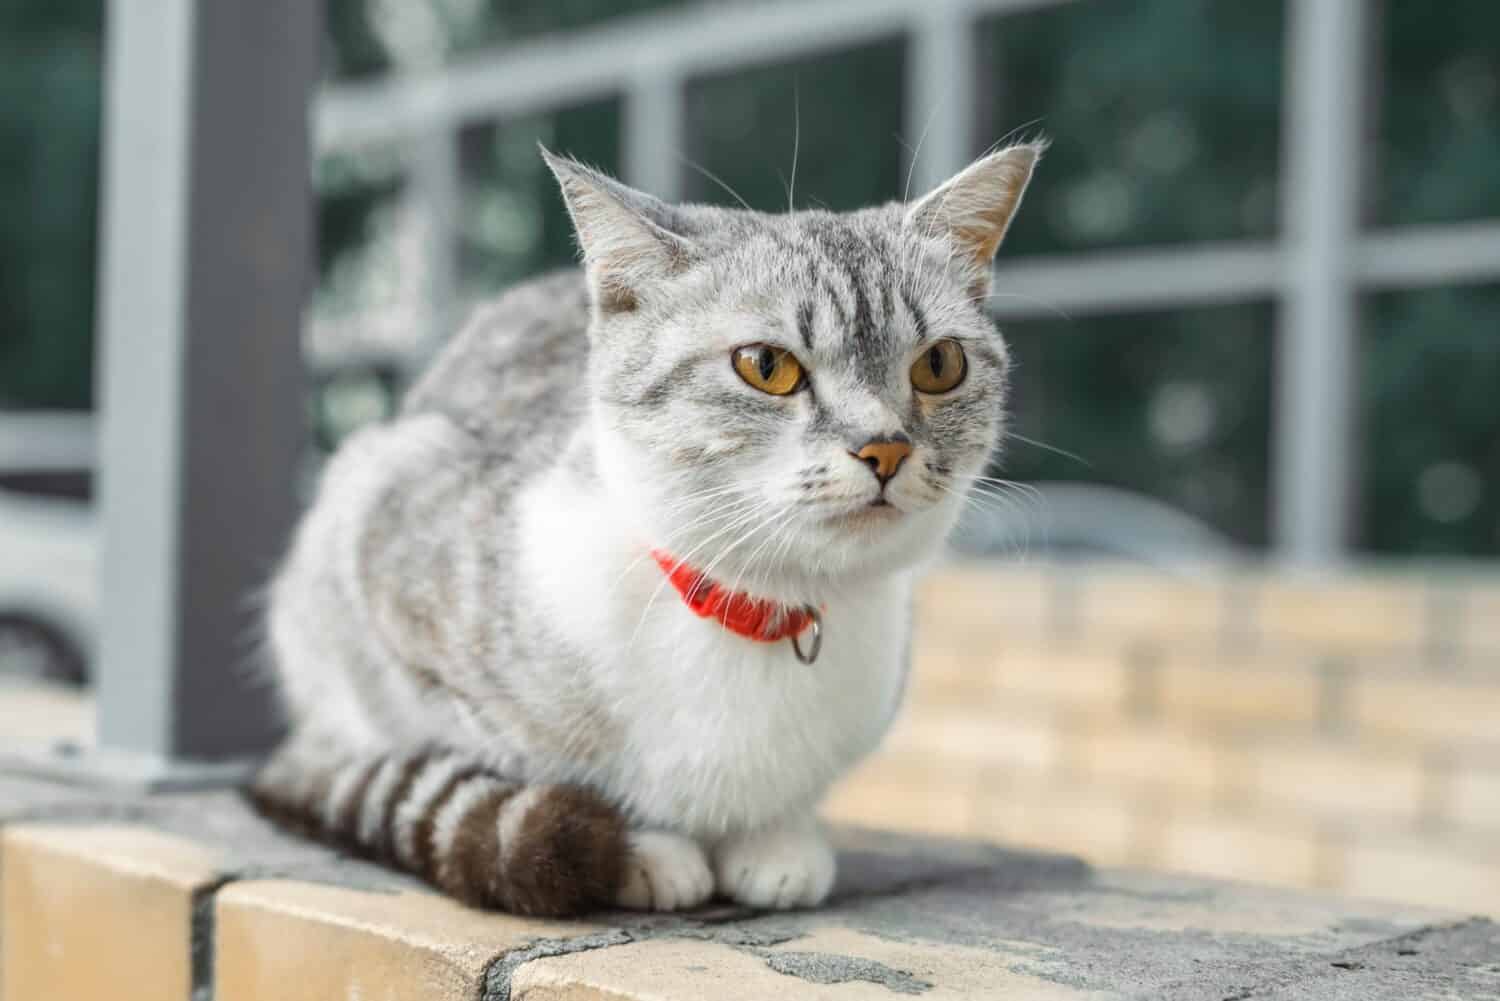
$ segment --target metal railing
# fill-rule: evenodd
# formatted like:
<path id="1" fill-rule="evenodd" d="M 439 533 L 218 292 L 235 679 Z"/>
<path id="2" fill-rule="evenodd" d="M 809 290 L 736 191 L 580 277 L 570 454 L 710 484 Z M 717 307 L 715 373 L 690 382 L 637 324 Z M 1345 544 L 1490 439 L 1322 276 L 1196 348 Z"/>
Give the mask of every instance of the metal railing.
<path id="1" fill-rule="evenodd" d="M 1322 565 L 1344 558 L 1351 533 L 1355 390 L 1356 295 L 1373 289 L 1500 278 L 1500 222 L 1369 231 L 1359 228 L 1357 180 L 1364 174 L 1363 110 L 1371 105 L 1369 0 L 1287 0 L 1287 70 L 1283 101 L 1282 225 L 1278 239 L 1005 260 L 1001 281 L 1015 295 L 992 300 L 997 317 L 1023 317 L 1060 309 L 1074 315 L 1262 298 L 1279 300 L 1273 434 L 1275 555 L 1301 564 Z M 469 125 L 620 93 L 624 97 L 623 173 L 627 181 L 668 199 L 680 196 L 684 83 L 691 75 L 781 61 L 903 34 L 910 39 L 906 134 L 922 137 L 914 190 L 937 183 L 965 164 L 974 148 L 993 137 L 971 137 L 976 80 L 975 20 L 1086 0 L 781 0 L 774 2 L 711 5 L 612 22 L 598 28 L 505 47 L 424 75 L 333 86 L 317 99 L 316 142 L 321 152 L 349 151 L 370 143 L 417 142 L 423 151 L 413 182 L 419 204 L 430 205 L 439 227 L 453 224 L 457 131 Z M 451 230 L 433 235 L 436 274 L 452 276 L 457 245 Z"/>
<path id="2" fill-rule="evenodd" d="M 418 77 L 334 87 L 315 98 L 315 143 L 308 135 L 308 103 L 314 95 L 321 4 L 306 1 L 112 0 L 109 7 L 100 318 L 102 586 L 98 703 L 102 771 L 145 781 L 181 781 L 183 760 L 233 757 L 262 747 L 275 729 L 263 682 L 237 667 L 252 648 L 246 597 L 264 584 L 295 516 L 293 489 L 302 442 L 300 320 L 311 262 L 310 156 L 392 139 L 421 150 L 412 182 L 432 217 L 436 307 L 453 292 L 457 129 L 468 123 L 556 107 L 607 92 L 625 95 L 625 178 L 668 198 L 678 196 L 684 82 L 691 73 L 769 62 L 903 33 L 913 41 L 907 79 L 910 133 L 926 133 L 916 180 L 929 185 L 962 166 L 970 151 L 974 20 L 1070 0 L 804 0 L 700 6 L 506 48 Z M 1282 555 L 1308 564 L 1336 560 L 1347 539 L 1355 294 L 1362 289 L 1500 277 L 1500 222 L 1367 233 L 1357 228 L 1351 184 L 1361 173 L 1357 108 L 1366 104 L 1364 25 L 1370 0 L 1288 0 L 1290 61 L 1285 94 L 1284 226 L 1277 241 L 1114 252 L 1006 263 L 1005 283 L 1029 298 L 1000 300 L 1006 316 L 1031 310 L 1028 299 L 1079 312 L 1263 297 L 1282 302 L 1275 432 L 1277 540 Z"/>

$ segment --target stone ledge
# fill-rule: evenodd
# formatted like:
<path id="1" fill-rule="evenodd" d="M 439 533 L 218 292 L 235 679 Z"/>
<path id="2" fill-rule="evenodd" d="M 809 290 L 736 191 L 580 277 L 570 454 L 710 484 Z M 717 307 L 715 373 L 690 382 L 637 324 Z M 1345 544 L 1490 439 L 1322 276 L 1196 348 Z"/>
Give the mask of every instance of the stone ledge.
<path id="1" fill-rule="evenodd" d="M 688 1001 L 699 998 L 1071 998 L 1223 999 L 1500 997 L 1500 927 L 1484 919 L 1257 887 L 1090 867 L 1071 857 L 854 831 L 840 833 L 841 877 L 829 907 L 799 914 L 759 914 L 724 905 L 682 917 L 602 914 L 584 922 L 539 922 L 466 910 L 402 876 L 276 832 L 228 792 L 106 798 L 32 782 L 0 779 L 0 993 L 9 1001 L 96 996 L 291 1001 L 351 997 L 556 1001 Z"/>

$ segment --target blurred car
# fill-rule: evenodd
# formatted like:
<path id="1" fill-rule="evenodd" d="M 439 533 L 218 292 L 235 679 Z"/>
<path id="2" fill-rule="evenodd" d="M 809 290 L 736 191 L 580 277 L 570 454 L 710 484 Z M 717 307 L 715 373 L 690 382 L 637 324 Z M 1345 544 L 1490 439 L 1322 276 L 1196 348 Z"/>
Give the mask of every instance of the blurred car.
<path id="1" fill-rule="evenodd" d="M 99 610 L 97 576 L 98 526 L 90 501 L 94 457 L 92 417 L 82 413 L 0 413 L 0 676 L 19 676 L 81 683 L 86 681 L 98 631 Z"/>

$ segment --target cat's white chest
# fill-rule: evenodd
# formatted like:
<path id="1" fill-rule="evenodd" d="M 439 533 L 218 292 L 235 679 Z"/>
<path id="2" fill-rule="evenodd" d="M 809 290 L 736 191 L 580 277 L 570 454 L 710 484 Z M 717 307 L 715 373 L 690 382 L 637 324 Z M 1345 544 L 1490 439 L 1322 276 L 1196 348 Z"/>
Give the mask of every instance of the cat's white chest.
<path id="1" fill-rule="evenodd" d="M 650 559 L 640 559 L 637 542 L 623 538 L 607 518 L 569 519 L 564 533 L 561 498 L 541 490 L 524 505 L 525 536 L 554 540 L 546 558 L 533 560 L 537 599 L 593 674 L 587 686 L 608 718 L 613 747 L 579 776 L 624 805 L 640 824 L 674 828 L 705 837 L 766 825 L 791 810 L 810 808 L 834 781 L 877 745 L 896 710 L 904 687 L 908 650 L 910 582 L 904 573 L 829 601 L 823 608 L 823 642 L 815 664 L 801 664 L 788 641 L 764 643 L 742 637 L 690 611 Z"/>
<path id="2" fill-rule="evenodd" d="M 823 649 L 814 665 L 800 663 L 788 642 L 760 643 L 727 631 L 715 621 L 698 618 L 670 593 L 664 606 L 653 610 L 617 681 L 616 693 L 630 720 L 628 748 L 611 769 L 616 792 L 645 821 L 683 826 L 703 836 L 764 825 L 791 809 L 811 806 L 833 782 L 876 745 L 896 709 L 904 682 L 908 620 L 903 587 L 893 583 L 868 594 L 825 608 Z"/>

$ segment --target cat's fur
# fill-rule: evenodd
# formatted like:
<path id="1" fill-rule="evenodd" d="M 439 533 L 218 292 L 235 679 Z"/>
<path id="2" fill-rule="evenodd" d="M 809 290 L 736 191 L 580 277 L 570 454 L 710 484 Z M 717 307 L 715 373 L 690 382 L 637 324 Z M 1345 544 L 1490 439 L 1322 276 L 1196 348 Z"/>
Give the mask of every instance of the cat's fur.
<path id="1" fill-rule="evenodd" d="M 847 213 L 770 214 L 660 203 L 573 162 L 548 156 L 574 220 L 586 268 L 522 284 L 482 311 L 411 392 L 398 420 L 356 433 L 332 460 L 269 596 L 269 643 L 295 729 L 254 786 L 260 803 L 314 831 L 423 874 L 462 899 L 529 913 L 563 914 L 606 903 L 667 910 L 699 904 L 714 891 L 755 907 L 811 906 L 828 894 L 835 864 L 813 812 L 828 786 L 877 744 L 897 709 L 907 672 L 912 567 L 937 550 L 1000 437 L 1009 357 L 984 308 L 991 262 L 1041 149 L 1025 144 L 992 153 L 922 200 Z M 805 667 L 785 642 L 754 642 L 688 610 L 649 553 L 660 548 L 737 591 L 822 612 L 822 655 Z M 731 367 L 731 351 L 757 341 L 794 351 L 808 373 L 809 388 L 781 398 L 750 388 Z M 915 393 L 908 369 L 937 338 L 958 339 L 968 356 L 965 382 L 940 397 Z M 870 508 L 883 487 L 853 452 L 874 437 L 905 435 L 914 449 L 884 491 L 891 507 Z"/>

